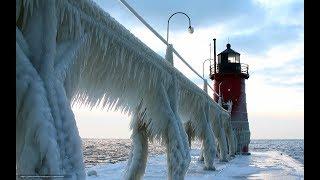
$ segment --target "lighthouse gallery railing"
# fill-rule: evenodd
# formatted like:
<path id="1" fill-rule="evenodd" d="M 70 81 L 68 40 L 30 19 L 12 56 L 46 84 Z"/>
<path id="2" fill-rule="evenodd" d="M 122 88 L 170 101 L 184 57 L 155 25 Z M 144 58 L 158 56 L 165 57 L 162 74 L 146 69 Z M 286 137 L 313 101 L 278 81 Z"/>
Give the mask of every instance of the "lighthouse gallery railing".
<path id="1" fill-rule="evenodd" d="M 240 63 L 240 65 L 239 67 L 239 63 L 230 63 L 227 65 L 228 66 L 219 64 L 215 67 L 213 64 L 210 68 L 210 76 L 214 75 L 215 74 L 221 73 L 221 74 L 233 72 L 238 72 L 242 74 L 242 75 L 249 76 L 249 66 L 248 64 Z"/>

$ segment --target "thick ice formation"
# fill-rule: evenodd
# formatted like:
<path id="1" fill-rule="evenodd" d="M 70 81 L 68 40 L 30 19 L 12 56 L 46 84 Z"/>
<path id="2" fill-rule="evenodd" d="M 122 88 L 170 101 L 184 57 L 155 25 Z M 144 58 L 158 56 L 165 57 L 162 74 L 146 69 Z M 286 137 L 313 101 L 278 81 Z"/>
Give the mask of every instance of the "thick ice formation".
<path id="1" fill-rule="evenodd" d="M 16 0 L 16 94 L 17 98 L 16 113 L 16 146 L 16 160 L 18 174 L 46 175 L 51 174 L 69 175 L 75 179 L 85 179 L 81 142 L 72 110 L 70 105 L 77 103 L 86 106 L 94 107 L 102 104 L 106 110 L 119 109 L 124 113 L 132 114 L 142 100 L 141 109 L 147 109 L 144 119 L 139 118 L 138 124 L 145 125 L 145 129 L 136 129 L 133 124 L 134 133 L 132 137 L 135 144 L 132 157 L 128 166 L 128 176 L 133 177 L 132 171 L 138 167 L 145 167 L 144 154 L 146 137 L 150 140 L 155 138 L 164 142 L 167 148 L 168 172 L 168 178 L 177 179 L 184 177 L 190 162 L 190 154 L 188 146 L 188 137 L 184 126 L 188 122 L 196 137 L 202 138 L 203 144 L 205 165 L 206 169 L 213 169 L 213 160 L 215 156 L 215 149 L 214 136 L 218 141 L 220 158 L 224 160 L 228 159 L 228 143 L 234 144 L 229 136 L 232 130 L 228 123 L 229 114 L 193 83 L 169 63 L 145 45 L 95 4 L 87 0 Z"/>

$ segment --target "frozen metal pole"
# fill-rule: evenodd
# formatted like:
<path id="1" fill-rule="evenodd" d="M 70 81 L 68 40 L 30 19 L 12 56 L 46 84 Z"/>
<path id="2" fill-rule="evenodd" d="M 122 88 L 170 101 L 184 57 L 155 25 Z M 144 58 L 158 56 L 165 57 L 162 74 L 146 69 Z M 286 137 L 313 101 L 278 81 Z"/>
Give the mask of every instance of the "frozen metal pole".
<path id="1" fill-rule="evenodd" d="M 206 79 L 204 79 L 204 86 L 203 90 L 207 93 L 208 93 L 207 87 L 207 83 L 208 84 Z"/>
<path id="2" fill-rule="evenodd" d="M 210 64 L 209 62 L 210 66 L 209 64 L 209 69 L 210 77 L 212 73 L 211 70 L 211 65 L 212 67 L 211 60 L 212 60 L 211 55 L 211 43 L 209 44 L 210 48 L 210 55 L 209 60 L 210 58 Z"/>
<path id="3" fill-rule="evenodd" d="M 171 44 L 170 43 L 167 47 L 166 51 L 165 58 L 169 63 L 170 61 L 170 63 L 173 67 L 173 45 Z"/>
<path id="4" fill-rule="evenodd" d="M 215 38 L 213 39 L 214 43 L 214 74 L 216 74 L 216 39 Z"/>

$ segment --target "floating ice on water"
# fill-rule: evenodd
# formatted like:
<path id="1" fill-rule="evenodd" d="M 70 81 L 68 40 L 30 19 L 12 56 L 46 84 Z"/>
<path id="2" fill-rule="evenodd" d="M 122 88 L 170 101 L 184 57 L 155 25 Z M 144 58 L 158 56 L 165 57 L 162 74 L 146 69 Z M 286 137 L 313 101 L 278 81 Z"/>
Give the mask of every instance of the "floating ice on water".
<path id="1" fill-rule="evenodd" d="M 89 171 L 88 171 L 87 175 L 90 176 L 97 176 L 97 172 L 95 170 L 91 170 Z"/>

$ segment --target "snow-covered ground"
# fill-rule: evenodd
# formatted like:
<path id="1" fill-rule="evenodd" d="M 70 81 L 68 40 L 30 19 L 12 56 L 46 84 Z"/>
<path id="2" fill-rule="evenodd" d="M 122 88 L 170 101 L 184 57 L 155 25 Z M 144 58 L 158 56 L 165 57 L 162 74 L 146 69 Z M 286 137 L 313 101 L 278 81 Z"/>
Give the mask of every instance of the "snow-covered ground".
<path id="1" fill-rule="evenodd" d="M 196 179 L 203 179 L 201 180 L 210 179 L 304 179 L 304 165 L 290 157 L 277 151 L 257 152 L 251 152 L 251 156 L 238 156 L 227 163 L 217 162 L 215 163 L 216 171 L 207 171 L 203 170 L 203 164 L 197 160 L 199 153 L 199 149 L 193 149 L 191 152 L 192 159 L 185 179 L 189 180 Z M 127 161 L 123 161 L 115 164 L 108 164 L 91 167 L 86 169 L 87 172 L 93 170 L 97 171 L 97 176 L 88 176 L 87 180 L 114 179 L 122 179 Z M 166 155 L 149 156 L 145 176 L 144 174 L 144 179 L 166 179 Z"/>

